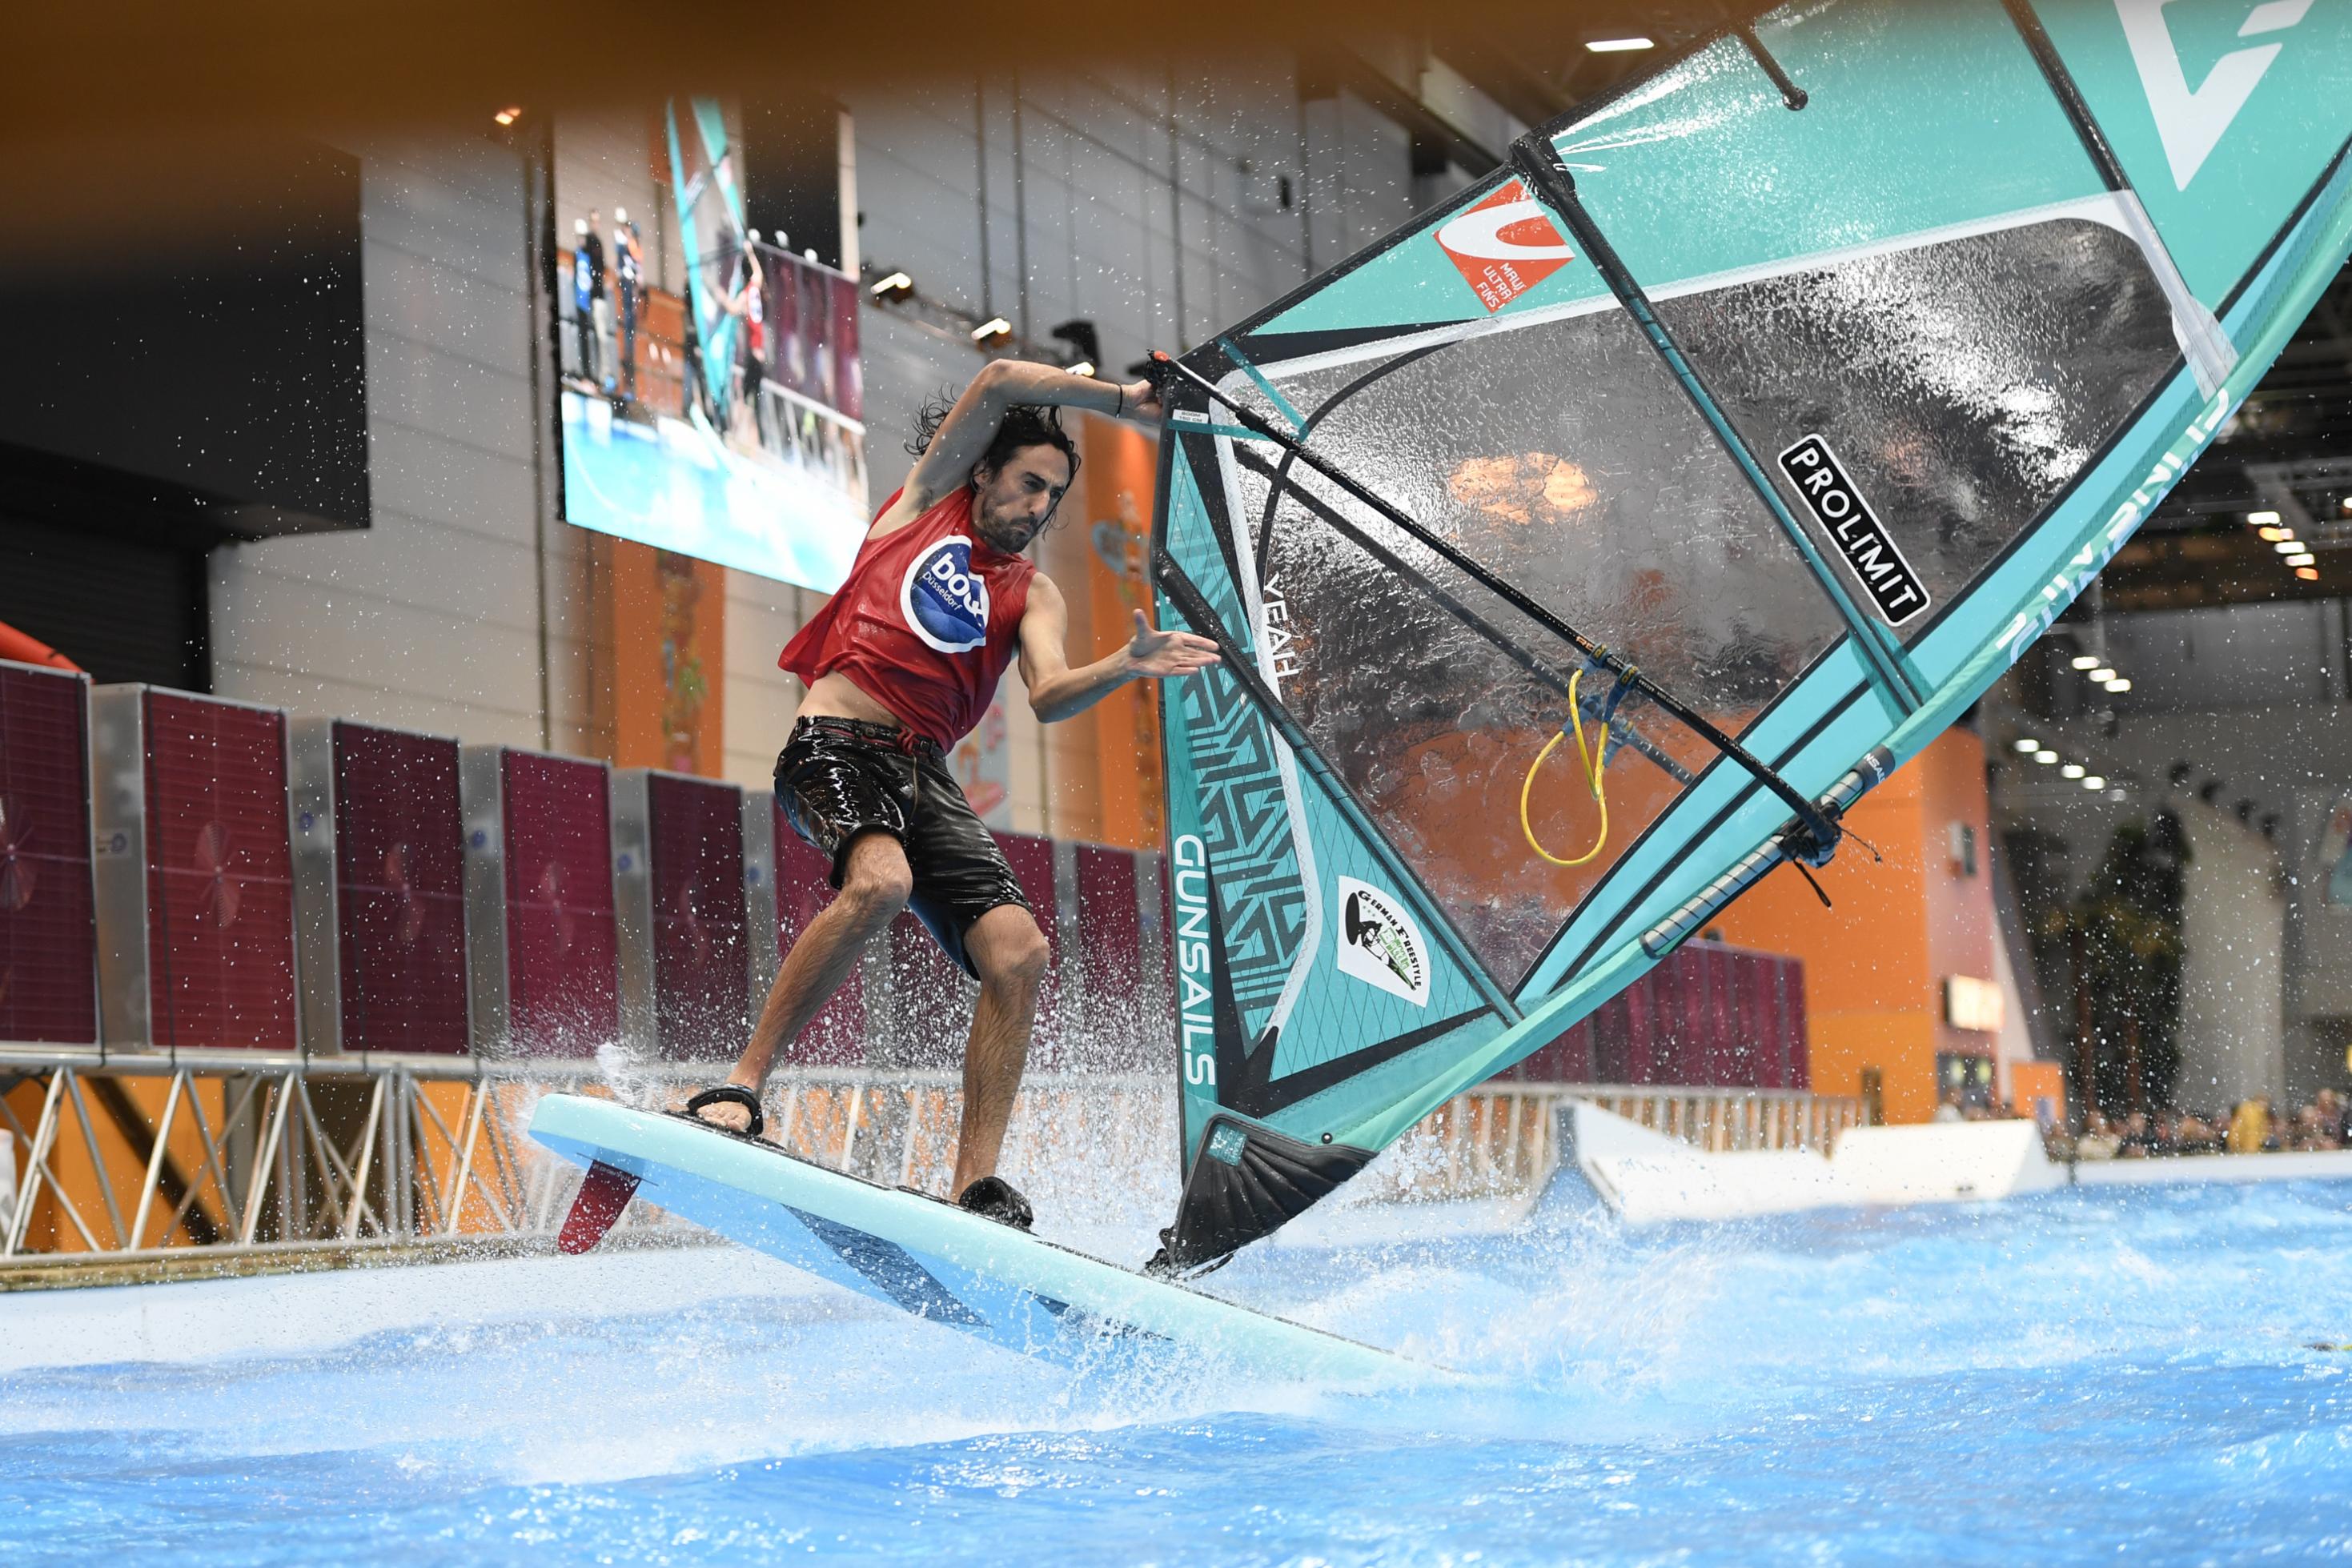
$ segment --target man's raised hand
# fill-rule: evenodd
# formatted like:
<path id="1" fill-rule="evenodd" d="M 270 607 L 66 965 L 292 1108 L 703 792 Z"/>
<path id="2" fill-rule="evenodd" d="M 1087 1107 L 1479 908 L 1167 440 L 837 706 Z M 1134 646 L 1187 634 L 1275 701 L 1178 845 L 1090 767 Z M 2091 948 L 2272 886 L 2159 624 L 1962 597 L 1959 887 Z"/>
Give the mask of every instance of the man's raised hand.
<path id="1" fill-rule="evenodd" d="M 1139 608 L 1133 612 L 1134 632 L 1126 651 L 1130 673 L 1150 678 L 1180 677 L 1220 663 L 1214 643 L 1191 632 L 1157 631 Z"/>
<path id="2" fill-rule="evenodd" d="M 1122 417 L 1150 423 L 1164 419 L 1164 412 L 1156 385 L 1147 379 L 1122 386 L 1119 392 L 1120 402 L 1118 412 Z"/>

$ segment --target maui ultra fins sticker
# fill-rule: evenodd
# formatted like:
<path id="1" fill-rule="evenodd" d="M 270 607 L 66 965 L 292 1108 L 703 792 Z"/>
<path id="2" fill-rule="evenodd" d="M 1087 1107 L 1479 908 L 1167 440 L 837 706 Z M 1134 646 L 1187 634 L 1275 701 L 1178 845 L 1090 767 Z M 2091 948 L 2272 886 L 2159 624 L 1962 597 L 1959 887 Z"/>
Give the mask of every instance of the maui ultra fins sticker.
<path id="1" fill-rule="evenodd" d="M 1780 455 L 1778 462 L 1889 624 L 1899 627 L 1928 606 L 1930 601 L 1923 585 L 1821 435 L 1809 434 Z"/>
<path id="2" fill-rule="evenodd" d="M 1339 971 L 1425 1009 L 1429 1001 L 1431 975 L 1426 945 L 1416 925 L 1391 895 L 1342 874 L 1337 881 L 1341 915 L 1336 962 Z"/>
<path id="3" fill-rule="evenodd" d="M 1513 179 L 1437 227 L 1433 237 L 1477 296 L 1486 311 L 1491 315 L 1575 258 L 1544 206 L 1528 193 L 1521 182 Z"/>

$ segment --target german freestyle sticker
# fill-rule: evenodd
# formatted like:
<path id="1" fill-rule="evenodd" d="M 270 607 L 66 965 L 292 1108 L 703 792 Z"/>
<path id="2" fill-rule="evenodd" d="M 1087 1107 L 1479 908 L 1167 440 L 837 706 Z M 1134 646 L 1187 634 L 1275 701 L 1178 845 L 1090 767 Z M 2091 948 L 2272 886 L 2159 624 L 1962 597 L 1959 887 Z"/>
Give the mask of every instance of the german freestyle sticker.
<path id="1" fill-rule="evenodd" d="M 1847 475 L 1825 440 L 1818 434 L 1806 435 L 1779 455 L 1779 464 L 1890 625 L 1901 626 L 1928 606 L 1929 601 L 1924 586 Z"/>

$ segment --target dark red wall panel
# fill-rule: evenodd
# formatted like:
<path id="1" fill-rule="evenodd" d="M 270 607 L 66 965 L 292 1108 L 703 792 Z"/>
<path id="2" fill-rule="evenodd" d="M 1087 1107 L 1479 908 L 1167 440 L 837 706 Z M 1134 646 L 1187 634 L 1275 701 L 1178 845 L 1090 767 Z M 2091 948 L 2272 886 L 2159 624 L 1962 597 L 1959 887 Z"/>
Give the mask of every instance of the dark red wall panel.
<path id="1" fill-rule="evenodd" d="M 656 1028 L 661 1056 L 673 1061 L 732 1061 L 748 1039 L 748 983 L 740 793 L 729 786 L 655 773 L 647 779 L 655 956 Z"/>
<path id="2" fill-rule="evenodd" d="M 462 1055 L 468 1047 L 462 851 L 456 741 L 339 721 L 334 733 L 337 898 L 340 925 L 341 1041 L 344 1050 Z"/>
<path id="3" fill-rule="evenodd" d="M 1079 1064 L 1065 1059 L 1060 997 L 1063 981 L 1064 953 L 1055 881 L 1054 841 L 1041 836 L 1005 832 L 996 835 L 1049 948 L 1048 968 L 1041 986 L 1029 1060 L 1031 1067 L 1065 1068 Z"/>
<path id="4" fill-rule="evenodd" d="M 830 858 L 799 837 L 780 803 L 773 807 L 779 952 L 788 957 L 793 946 L 835 894 L 830 884 Z M 863 1064 L 866 1059 L 865 1034 L 867 1020 L 865 1000 L 866 978 L 862 966 L 852 970 L 847 979 L 795 1040 L 785 1042 L 785 1059 L 793 1062 L 832 1065 Z"/>
<path id="5" fill-rule="evenodd" d="M 155 1043 L 183 1049 L 252 1049 L 289 1052 L 297 1047 L 294 936 L 283 715 L 155 689 L 145 695 L 151 1014 Z"/>
<path id="6" fill-rule="evenodd" d="M 1157 972 L 1147 980 L 1143 971 L 1143 934 L 1139 902 L 1140 856 L 1129 850 L 1079 843 L 1074 852 L 1078 938 L 1065 945 L 1060 971 L 1072 997 L 1079 1065 L 1097 1070 L 1139 1070 L 1151 1061 L 1150 1042 L 1168 1034 L 1171 1006 Z"/>
<path id="7" fill-rule="evenodd" d="M 95 941 L 91 882 L 87 718 L 83 682 L 76 676 L 0 667 L 0 1041 L 89 1045 L 99 1040 L 94 973 Z"/>
<path id="8" fill-rule="evenodd" d="M 593 762 L 509 751 L 503 758 L 502 795 L 510 1050 L 526 1056 L 585 1059 L 619 1035 L 619 995 L 608 772 Z"/>
<path id="9" fill-rule="evenodd" d="M 1710 943 L 1692 943 L 1680 949 L 1553 1042 L 1537 1051 L 1504 1076 L 1515 1082 L 1803 1089 L 1808 1086 L 1801 961 L 1781 956 L 1735 949 Z"/>

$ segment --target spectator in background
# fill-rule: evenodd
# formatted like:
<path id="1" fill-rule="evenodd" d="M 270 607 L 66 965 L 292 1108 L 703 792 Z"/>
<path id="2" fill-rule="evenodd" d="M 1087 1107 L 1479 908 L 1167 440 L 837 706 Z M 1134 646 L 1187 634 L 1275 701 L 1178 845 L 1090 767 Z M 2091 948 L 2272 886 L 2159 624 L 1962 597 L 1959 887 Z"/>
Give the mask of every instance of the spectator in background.
<path id="1" fill-rule="evenodd" d="M 601 246 L 592 232 L 588 219 L 575 220 L 572 264 L 573 322 L 579 377 L 592 387 L 600 385 L 600 369 L 593 311 L 603 287 Z"/>
<path id="2" fill-rule="evenodd" d="M 2233 1154 L 2257 1153 L 2274 1145 L 2270 1108 L 2266 1099 L 2257 1096 L 2241 1101 L 2232 1110 L 2227 1138 L 2228 1151 Z"/>
<path id="3" fill-rule="evenodd" d="M 2158 1151 L 2158 1140 L 2147 1115 L 2140 1112 L 2134 1112 L 2126 1118 L 2118 1131 L 2118 1157 L 2147 1158 Z"/>
<path id="4" fill-rule="evenodd" d="M 2074 1157 L 2079 1160 L 2109 1160 L 2116 1157 L 2122 1144 L 2105 1116 L 2094 1110 L 2087 1114 L 2084 1132 L 2075 1142 Z"/>
<path id="5" fill-rule="evenodd" d="M 2183 1155 L 2210 1155 L 2221 1153 L 2223 1148 L 2221 1134 L 2215 1125 L 2193 1113 L 2183 1113 L 2174 1126 L 2173 1136 L 2176 1151 Z"/>
<path id="6" fill-rule="evenodd" d="M 2340 1124 L 2320 1103 L 2304 1104 L 2296 1113 L 2292 1125 L 2291 1148 L 2303 1152 L 2326 1152 L 2339 1149 L 2342 1145 L 2339 1135 Z"/>
<path id="7" fill-rule="evenodd" d="M 636 336 L 642 290 L 643 254 L 637 226 L 630 221 L 625 208 L 616 207 L 613 253 L 614 291 L 618 298 L 620 332 L 618 391 L 626 398 L 635 399 L 636 392 Z"/>
<path id="8" fill-rule="evenodd" d="M 2315 1104 L 2330 1126 L 2331 1134 L 2339 1148 L 2352 1143 L 2352 1107 L 2348 1107 L 2345 1097 L 2334 1088 L 2322 1088 L 2316 1096 Z"/>
<path id="9" fill-rule="evenodd" d="M 602 392 L 611 390 L 612 311 L 607 287 L 606 263 L 603 241 L 597 231 L 602 227 L 601 212 L 592 208 L 584 231 L 583 247 L 591 260 L 591 312 L 597 350 L 597 371 L 590 376 Z"/>

